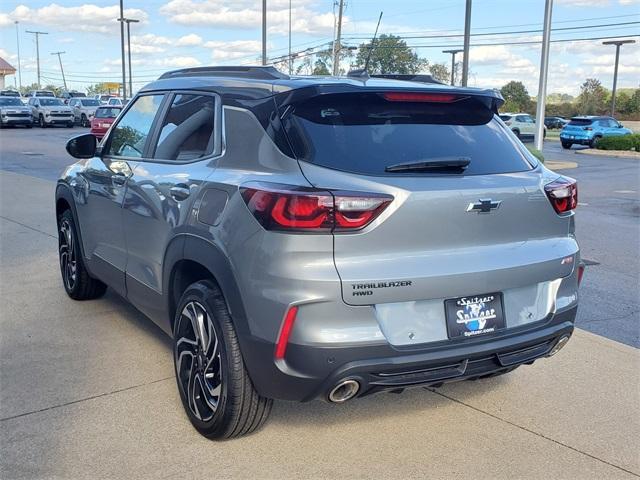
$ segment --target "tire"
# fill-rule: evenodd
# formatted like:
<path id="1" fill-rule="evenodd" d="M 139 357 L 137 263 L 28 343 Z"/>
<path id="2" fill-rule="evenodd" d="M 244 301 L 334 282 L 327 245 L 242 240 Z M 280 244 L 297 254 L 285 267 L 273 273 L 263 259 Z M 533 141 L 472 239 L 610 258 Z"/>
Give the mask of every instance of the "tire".
<path id="1" fill-rule="evenodd" d="M 71 122 L 67 124 L 67 128 L 73 128 L 75 126 L 73 122 Z"/>
<path id="2" fill-rule="evenodd" d="M 87 118 L 85 114 L 82 114 L 81 117 L 80 122 L 80 126 L 83 127 L 87 127 L 89 126 L 87 120 Z"/>
<path id="3" fill-rule="evenodd" d="M 568 142 L 561 141 L 562 148 L 565 149 L 571 149 L 572 145 L 572 143 Z"/>
<path id="4" fill-rule="evenodd" d="M 590 148 L 594 148 L 596 147 L 598 143 L 601 138 L 600 136 L 596 136 L 589 142 L 589 146 Z"/>
<path id="5" fill-rule="evenodd" d="M 90 276 L 85 266 L 83 257 L 79 247 L 80 243 L 72 213 L 67 209 L 58 220 L 59 260 L 62 278 L 64 287 L 69 297 L 75 300 L 87 300 L 99 298 L 106 292 L 107 286 L 102 282 Z"/>
<path id="6" fill-rule="evenodd" d="M 34 126 L 33 125 L 31 122 L 30 124 L 26 124 L 25 127 L 29 129 L 30 129 Z"/>
<path id="7" fill-rule="evenodd" d="M 39 117 L 39 124 L 40 128 L 45 128 L 47 127 L 46 123 L 42 114 L 40 114 Z"/>
<path id="8" fill-rule="evenodd" d="M 512 130 L 513 132 L 516 136 L 516 137 L 520 139 L 520 133 L 519 129 L 514 129 Z"/>
<path id="9" fill-rule="evenodd" d="M 187 288 L 179 302 L 174 323 L 174 362 L 177 385 L 186 414 L 193 425 L 202 435 L 210 439 L 228 439 L 252 433 L 263 425 L 271 410 L 273 401 L 260 396 L 255 390 L 244 365 L 237 336 L 223 294 L 215 283 L 207 280 L 194 283 Z"/>

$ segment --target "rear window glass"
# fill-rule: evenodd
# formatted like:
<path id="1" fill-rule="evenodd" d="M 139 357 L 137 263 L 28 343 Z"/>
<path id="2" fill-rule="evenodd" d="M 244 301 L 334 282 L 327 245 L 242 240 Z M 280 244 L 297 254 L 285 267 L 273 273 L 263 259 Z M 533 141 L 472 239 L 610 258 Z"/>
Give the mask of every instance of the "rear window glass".
<path id="1" fill-rule="evenodd" d="M 571 122 L 570 120 L 569 125 L 582 126 L 591 125 L 593 121 L 590 119 L 571 119 Z"/>
<path id="2" fill-rule="evenodd" d="M 114 118 L 118 116 L 121 110 L 120 108 L 99 108 L 96 110 L 95 117 L 98 118 Z"/>
<path id="3" fill-rule="evenodd" d="M 512 118 L 511 115 L 501 115 L 499 116 L 503 121 L 507 121 L 511 119 Z"/>
<path id="4" fill-rule="evenodd" d="M 432 175 L 434 171 L 386 172 L 384 168 L 399 164 L 434 161 L 453 158 L 467 158 L 470 162 L 464 174 L 483 174 L 504 173 L 530 170 L 532 166 L 514 138 L 482 102 L 472 97 L 451 103 L 399 102 L 386 100 L 379 94 L 336 94 L 317 96 L 296 105 L 285 119 L 285 127 L 295 154 L 299 159 L 333 169 L 372 175 Z"/>
<path id="5" fill-rule="evenodd" d="M 84 100 L 84 99 L 79 102 L 84 106 L 96 106 L 100 105 L 100 102 L 98 100 L 92 99 L 88 99 Z"/>

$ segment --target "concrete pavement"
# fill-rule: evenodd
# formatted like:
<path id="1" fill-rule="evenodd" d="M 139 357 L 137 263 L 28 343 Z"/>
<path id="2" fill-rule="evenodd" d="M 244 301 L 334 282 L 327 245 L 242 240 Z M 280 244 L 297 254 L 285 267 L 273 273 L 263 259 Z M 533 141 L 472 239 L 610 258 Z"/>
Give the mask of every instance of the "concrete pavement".
<path id="1" fill-rule="evenodd" d="M 214 476 L 220 478 L 427 478 L 637 478 L 640 474 L 638 442 L 640 435 L 640 350 L 579 330 L 566 348 L 554 357 L 494 379 L 450 385 L 433 391 L 418 389 L 400 395 L 382 394 L 338 406 L 316 402 L 301 404 L 278 402 L 264 429 L 249 437 L 217 444 L 201 438 L 186 420 L 176 391 L 169 340 L 148 320 L 112 293 L 94 302 L 74 302 L 66 297 L 59 279 L 53 209 L 53 182 L 1 171 L 0 182 L 0 478 L 166 478 Z"/>

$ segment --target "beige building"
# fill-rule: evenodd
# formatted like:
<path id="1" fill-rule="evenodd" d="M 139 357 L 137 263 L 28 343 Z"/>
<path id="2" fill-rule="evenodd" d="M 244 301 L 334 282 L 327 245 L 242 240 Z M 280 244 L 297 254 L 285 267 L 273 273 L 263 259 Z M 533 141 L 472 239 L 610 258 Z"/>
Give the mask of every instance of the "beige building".
<path id="1" fill-rule="evenodd" d="M 16 69 L 7 62 L 7 61 L 0 57 L 0 89 L 5 89 L 5 77 L 11 75 L 15 75 Z"/>

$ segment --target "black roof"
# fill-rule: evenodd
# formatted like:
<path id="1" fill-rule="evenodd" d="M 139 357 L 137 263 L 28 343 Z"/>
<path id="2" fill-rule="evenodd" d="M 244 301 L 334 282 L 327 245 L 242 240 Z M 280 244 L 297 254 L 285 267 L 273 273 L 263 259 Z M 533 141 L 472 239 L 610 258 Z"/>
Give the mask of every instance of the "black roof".
<path id="1" fill-rule="evenodd" d="M 495 109 L 504 102 L 498 90 L 489 89 L 454 87 L 438 83 L 428 75 L 397 75 L 393 74 L 378 76 L 289 76 L 270 66 L 215 66 L 182 69 L 168 72 L 160 76 L 159 79 L 143 87 L 139 92 L 147 92 L 159 90 L 195 90 L 214 91 L 225 97 L 239 99 L 256 100 L 299 89 L 312 88 L 319 93 L 335 93 L 369 89 L 378 91 L 393 90 L 422 90 L 488 97 Z"/>

